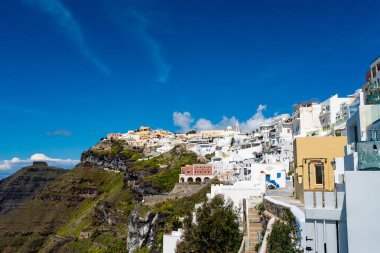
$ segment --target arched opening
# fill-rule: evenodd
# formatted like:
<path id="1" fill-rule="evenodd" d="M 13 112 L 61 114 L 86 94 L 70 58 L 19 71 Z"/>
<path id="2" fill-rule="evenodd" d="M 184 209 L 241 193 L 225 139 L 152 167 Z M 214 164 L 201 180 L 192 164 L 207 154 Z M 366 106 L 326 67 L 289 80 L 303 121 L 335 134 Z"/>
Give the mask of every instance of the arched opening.
<path id="1" fill-rule="evenodd" d="M 185 181 L 183 177 L 182 176 L 180 180 L 182 184 L 183 183 L 185 182 Z"/>
<path id="2" fill-rule="evenodd" d="M 189 177 L 187 181 L 187 182 L 191 183 L 194 182 L 192 177 Z"/>
<path id="3" fill-rule="evenodd" d="M 205 183 L 209 182 L 210 178 L 206 177 L 204 179 L 204 183 Z"/>
<path id="4" fill-rule="evenodd" d="M 196 179 L 196 183 L 201 183 L 202 181 L 200 177 L 197 177 Z"/>

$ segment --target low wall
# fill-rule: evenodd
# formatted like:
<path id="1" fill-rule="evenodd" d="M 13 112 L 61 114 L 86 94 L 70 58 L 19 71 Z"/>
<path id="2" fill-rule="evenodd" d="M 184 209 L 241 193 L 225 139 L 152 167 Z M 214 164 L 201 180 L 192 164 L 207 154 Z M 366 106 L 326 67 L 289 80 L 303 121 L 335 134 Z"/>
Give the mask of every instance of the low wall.
<path id="1" fill-rule="evenodd" d="M 301 240 L 301 247 L 304 248 L 306 240 L 305 239 L 301 234 L 305 226 L 305 214 L 302 210 L 297 207 L 293 205 L 288 204 L 284 202 L 273 199 L 269 196 L 265 196 L 263 200 L 263 204 L 264 204 L 266 210 L 282 220 L 286 217 L 288 211 L 289 211 L 294 215 L 296 222 L 297 225 L 300 229 L 298 236 L 302 237 Z"/>

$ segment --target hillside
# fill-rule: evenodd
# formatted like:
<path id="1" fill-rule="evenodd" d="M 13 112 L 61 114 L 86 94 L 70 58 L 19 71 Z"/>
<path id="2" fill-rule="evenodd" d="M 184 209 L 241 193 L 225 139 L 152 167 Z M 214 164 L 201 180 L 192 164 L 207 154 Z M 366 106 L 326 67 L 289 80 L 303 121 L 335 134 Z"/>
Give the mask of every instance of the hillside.
<path id="1" fill-rule="evenodd" d="M 24 203 L 33 198 L 36 193 L 48 184 L 55 181 L 59 176 L 64 174 L 66 171 L 62 169 L 50 166 L 49 166 L 44 162 L 34 162 L 33 165 L 25 167 L 21 169 L 16 173 L 11 176 L 0 181 L 0 216 L 14 209 L 20 208 Z"/>
<path id="2" fill-rule="evenodd" d="M 162 234 L 175 224 L 178 215 L 190 211 L 195 202 L 204 198 L 206 189 L 189 197 L 165 201 L 148 208 L 140 204 L 144 196 L 161 194 L 172 190 L 177 182 L 180 171 L 180 167 L 188 163 L 202 162 L 195 153 L 189 152 L 182 145 L 166 153 L 151 159 L 142 159 L 144 155 L 142 150 L 134 150 L 124 146 L 122 142 L 103 142 L 83 153 L 81 163 L 39 191 L 34 197 L 23 205 L 3 215 L 0 227 L 0 251 L 9 252 L 118 252 L 128 252 L 127 247 L 132 251 L 137 248 L 150 247 L 152 252 L 159 252 L 162 245 Z M 142 234 L 135 231 L 145 225 L 149 226 Z M 128 237 L 131 242 L 127 243 Z"/>

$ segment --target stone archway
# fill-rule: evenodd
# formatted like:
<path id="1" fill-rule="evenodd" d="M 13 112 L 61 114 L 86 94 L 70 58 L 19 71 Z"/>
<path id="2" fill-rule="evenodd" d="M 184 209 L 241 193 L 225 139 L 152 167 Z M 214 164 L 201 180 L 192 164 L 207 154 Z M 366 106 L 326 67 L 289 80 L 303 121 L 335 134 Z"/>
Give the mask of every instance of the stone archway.
<path id="1" fill-rule="evenodd" d="M 199 177 L 198 176 L 195 180 L 196 183 L 201 183 L 202 181 L 203 180 Z"/>
<path id="2" fill-rule="evenodd" d="M 180 182 L 183 183 L 185 182 L 185 179 L 182 177 L 181 176 Z"/>
<path id="3" fill-rule="evenodd" d="M 189 177 L 187 180 L 188 183 L 193 183 L 194 181 L 192 177 Z"/>
<path id="4" fill-rule="evenodd" d="M 206 177 L 204 179 L 204 183 L 206 183 L 210 181 L 210 178 Z"/>

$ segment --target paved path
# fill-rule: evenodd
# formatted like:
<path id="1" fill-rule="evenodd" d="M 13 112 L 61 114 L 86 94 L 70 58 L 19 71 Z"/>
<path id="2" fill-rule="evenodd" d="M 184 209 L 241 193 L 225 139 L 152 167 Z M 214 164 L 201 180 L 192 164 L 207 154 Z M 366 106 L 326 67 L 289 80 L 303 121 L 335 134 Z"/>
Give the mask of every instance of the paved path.
<path id="1" fill-rule="evenodd" d="M 181 184 L 177 183 L 174 188 L 171 192 L 167 194 L 157 195 L 145 196 L 144 199 L 144 205 L 153 206 L 166 200 L 170 199 L 174 199 L 186 197 L 190 196 L 198 192 L 203 188 L 207 186 L 207 184 L 189 184 L 183 183 Z"/>
<path id="2" fill-rule="evenodd" d="M 293 196 L 294 189 L 291 184 L 287 184 L 287 186 L 283 188 L 280 188 L 272 190 L 267 190 L 265 194 L 267 196 L 269 196 L 274 199 L 280 201 L 284 202 L 288 204 L 293 205 L 299 208 L 304 212 L 305 212 L 304 203 L 297 199 Z"/>

